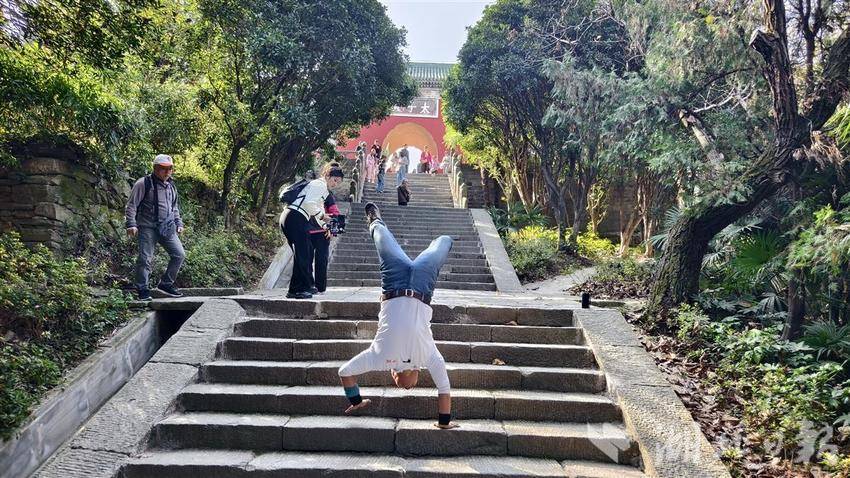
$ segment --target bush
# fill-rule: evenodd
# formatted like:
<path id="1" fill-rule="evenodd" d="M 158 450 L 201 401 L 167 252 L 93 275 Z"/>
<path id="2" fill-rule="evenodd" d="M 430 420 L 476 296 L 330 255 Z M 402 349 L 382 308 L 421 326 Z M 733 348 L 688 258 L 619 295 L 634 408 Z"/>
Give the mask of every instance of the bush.
<path id="1" fill-rule="evenodd" d="M 616 252 L 616 247 L 613 242 L 608 239 L 600 238 L 596 232 L 588 231 L 578 236 L 577 242 L 579 255 L 593 261 L 597 261 L 612 257 Z"/>
<path id="2" fill-rule="evenodd" d="M 850 381 L 844 365 L 840 362 L 822 361 L 807 344 L 780 340 L 782 322 L 765 319 L 761 325 L 734 314 L 721 319 L 714 318 L 697 306 L 683 305 L 671 320 L 671 325 L 680 341 L 688 346 L 690 355 L 714 363 L 715 368 L 710 380 L 715 388 L 724 392 L 717 397 L 723 400 L 730 399 L 732 407 L 740 407 L 744 424 L 754 440 L 769 453 L 792 458 L 800 446 L 817 452 L 811 433 L 840 422 L 850 410 Z M 833 434 L 829 434 L 821 439 L 829 440 Z M 810 456 L 798 456 L 804 460 L 810 460 Z"/>
<path id="3" fill-rule="evenodd" d="M 554 268 L 558 252 L 557 248 L 558 240 L 557 230 L 548 229 L 538 226 L 530 226 L 516 231 L 507 232 L 506 247 L 509 257 L 521 280 L 528 282 L 547 277 L 550 271 Z"/>
<path id="4" fill-rule="evenodd" d="M 0 377 L 0 437 L 7 438 L 27 416 L 29 410 L 47 390 L 58 383 L 63 372 L 84 358 L 96 348 L 98 342 L 128 318 L 126 298 L 118 291 L 109 292 L 105 297 L 94 298 L 87 284 L 91 271 L 83 259 L 57 259 L 42 245 L 29 250 L 21 241 L 18 233 L 0 233 Z"/>

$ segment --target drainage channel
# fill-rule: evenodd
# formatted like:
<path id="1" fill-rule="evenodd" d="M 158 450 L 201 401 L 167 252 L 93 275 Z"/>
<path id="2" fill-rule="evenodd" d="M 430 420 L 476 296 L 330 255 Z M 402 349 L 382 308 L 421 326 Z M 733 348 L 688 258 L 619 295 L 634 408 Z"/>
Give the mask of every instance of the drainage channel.
<path id="1" fill-rule="evenodd" d="M 69 439 L 116 393 L 133 377 L 180 328 L 195 310 L 159 310 L 145 313 L 132 319 L 113 336 L 101 343 L 96 352 L 68 373 L 61 384 L 48 394 L 23 426 L 8 440 L 0 443 L 0 477 L 28 477 Z"/>

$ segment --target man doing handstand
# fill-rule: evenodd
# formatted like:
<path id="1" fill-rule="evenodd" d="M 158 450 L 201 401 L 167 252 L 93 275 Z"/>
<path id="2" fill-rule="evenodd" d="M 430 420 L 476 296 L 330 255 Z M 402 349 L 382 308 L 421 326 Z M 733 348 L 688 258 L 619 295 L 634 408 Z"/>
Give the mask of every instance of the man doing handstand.
<path id="1" fill-rule="evenodd" d="M 450 385 L 443 357 L 437 349 L 430 328 L 432 313 L 430 302 L 440 269 L 447 259 L 452 246 L 452 239 L 448 236 L 439 236 L 414 261 L 409 258 L 381 219 L 377 206 L 367 202 L 365 209 L 371 235 L 376 246 L 380 261 L 382 291 L 377 333 L 369 348 L 356 356 L 338 370 L 345 393 L 351 404 L 344 413 L 350 413 L 368 406 L 372 402 L 360 396 L 356 376 L 375 370 L 389 370 L 397 387 L 409 389 L 417 384 L 420 367 L 427 368 L 438 390 L 438 422 L 435 426 L 446 429 L 457 427 L 451 420 L 451 406 Z"/>

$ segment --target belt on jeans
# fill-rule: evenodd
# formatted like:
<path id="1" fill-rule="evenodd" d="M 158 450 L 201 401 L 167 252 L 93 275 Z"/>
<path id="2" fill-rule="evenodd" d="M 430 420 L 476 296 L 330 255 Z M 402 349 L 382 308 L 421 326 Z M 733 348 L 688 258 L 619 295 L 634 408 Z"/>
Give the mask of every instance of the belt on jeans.
<path id="1" fill-rule="evenodd" d="M 421 293 L 410 289 L 398 289 L 383 293 L 382 292 L 381 299 L 382 302 L 388 300 L 399 297 L 410 297 L 419 300 L 425 304 L 430 305 L 431 300 L 431 296 L 426 294 Z"/>

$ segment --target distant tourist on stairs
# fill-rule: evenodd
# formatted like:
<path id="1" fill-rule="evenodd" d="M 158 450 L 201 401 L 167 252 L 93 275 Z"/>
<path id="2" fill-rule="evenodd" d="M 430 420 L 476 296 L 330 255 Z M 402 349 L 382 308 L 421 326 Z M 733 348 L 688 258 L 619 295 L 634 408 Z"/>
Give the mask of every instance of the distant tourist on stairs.
<path id="1" fill-rule="evenodd" d="M 372 149 L 375 151 L 375 156 L 380 159 L 382 156 L 382 149 L 378 141 L 378 139 L 375 139 L 373 143 Z"/>
<path id="2" fill-rule="evenodd" d="M 157 290 L 171 297 L 181 297 L 182 295 L 174 284 L 178 273 L 185 258 L 184 248 L 177 234 L 182 234 L 184 227 L 180 214 L 177 189 L 172 179 L 173 169 L 173 159 L 167 155 L 161 154 L 156 156 L 153 162 L 153 173 L 137 180 L 132 189 L 125 211 L 125 221 L 128 237 L 138 237 L 138 253 L 135 272 L 135 283 L 139 300 L 150 301 L 149 280 L 152 260 L 156 244 L 159 243 L 168 253 L 170 257 L 168 265 L 157 286 Z"/>
<path id="3" fill-rule="evenodd" d="M 444 156 L 436 171 L 437 174 L 443 174 L 447 172 L 451 160 L 450 158 L 450 154 L 447 152 Z"/>
<path id="4" fill-rule="evenodd" d="M 432 156 L 429 150 L 428 146 L 425 146 L 423 151 L 420 157 L 419 173 L 429 173 L 431 164 Z"/>
<path id="5" fill-rule="evenodd" d="M 294 252 L 293 267 L 287 298 L 305 299 L 311 298 L 314 291 L 313 264 L 315 256 L 315 251 L 311 241 L 309 231 L 317 227 L 326 228 L 326 223 L 330 218 L 325 211 L 325 202 L 330 194 L 329 189 L 336 187 L 343 181 L 344 173 L 340 167 L 331 167 L 325 171 L 323 177 L 310 181 L 299 194 L 297 199 L 287 206 L 287 210 L 282 221 L 284 234 L 288 243 Z"/>
<path id="6" fill-rule="evenodd" d="M 410 200 L 410 191 L 408 187 L 408 179 L 405 178 L 397 188 L 398 204 L 400 206 L 407 206 Z"/>
<path id="7" fill-rule="evenodd" d="M 376 189 L 375 189 L 377 193 L 383 193 L 384 191 L 385 172 L 386 164 L 386 160 L 382 158 L 378 163 L 377 180 Z"/>
<path id="8" fill-rule="evenodd" d="M 378 319 L 378 330 L 369 348 L 357 355 L 341 367 L 338 371 L 345 394 L 351 404 L 344 412 L 348 414 L 367 407 L 372 400 L 361 398 L 356 376 L 375 370 L 388 370 L 399 388 L 411 389 L 417 384 L 420 368 L 427 368 L 438 392 L 438 420 L 434 426 L 445 429 L 458 427 L 451 420 L 451 403 L 450 384 L 443 356 L 436 347 L 430 327 L 433 311 L 429 304 L 442 266 L 447 260 L 452 247 L 452 239 L 448 236 L 439 236 L 413 261 L 407 256 L 380 217 L 380 212 L 375 204 L 369 202 L 365 207 L 369 229 L 379 255 L 382 287 L 381 304 Z"/>

